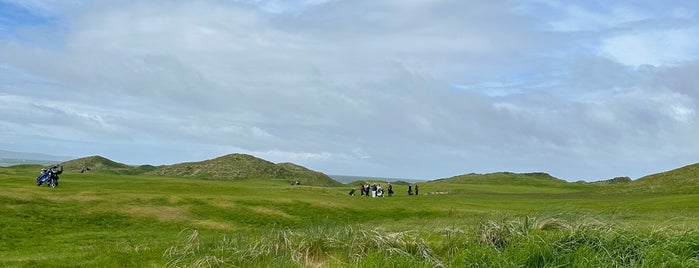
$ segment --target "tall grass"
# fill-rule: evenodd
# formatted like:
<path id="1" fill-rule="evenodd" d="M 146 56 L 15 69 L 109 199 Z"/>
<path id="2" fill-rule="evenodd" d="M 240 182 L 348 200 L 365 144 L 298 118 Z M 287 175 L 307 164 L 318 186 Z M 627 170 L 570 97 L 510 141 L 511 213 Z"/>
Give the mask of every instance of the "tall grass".
<path id="1" fill-rule="evenodd" d="M 223 236 L 217 240 L 207 241 L 207 247 L 201 247 L 197 230 L 188 230 L 182 244 L 170 247 L 164 254 L 170 267 L 216 267 L 220 266 L 291 267 L 317 267 L 334 266 L 381 267 L 386 259 L 390 259 L 392 263 L 416 263 L 430 267 L 444 267 L 440 259 L 433 253 L 431 248 L 414 232 L 383 232 L 376 229 L 367 229 L 360 226 L 330 227 L 313 226 L 303 230 L 273 229 L 265 233 L 237 233 Z"/>
<path id="2" fill-rule="evenodd" d="M 699 233 L 695 230 L 655 230 L 643 231 L 617 226 L 594 219 L 568 219 L 548 216 L 544 217 L 525 216 L 521 217 L 480 220 L 477 224 L 438 226 L 423 226 L 410 230 L 391 230 L 363 225 L 315 225 L 302 229 L 274 228 L 265 232 L 237 232 L 202 241 L 196 230 L 183 231 L 183 244 L 171 246 L 164 254 L 170 267 L 359 267 L 512 267 L 520 266 L 533 267 L 699 267 Z"/>

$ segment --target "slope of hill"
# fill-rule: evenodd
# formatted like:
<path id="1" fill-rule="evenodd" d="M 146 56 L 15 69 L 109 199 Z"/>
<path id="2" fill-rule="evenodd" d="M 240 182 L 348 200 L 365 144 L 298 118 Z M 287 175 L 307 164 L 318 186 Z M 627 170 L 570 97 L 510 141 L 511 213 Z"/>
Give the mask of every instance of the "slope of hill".
<path id="1" fill-rule="evenodd" d="M 477 174 L 473 173 L 435 180 L 435 182 L 461 183 L 468 184 L 490 184 L 513 185 L 528 185 L 533 186 L 542 185 L 551 185 L 560 184 L 562 185 L 569 184 L 565 181 L 552 176 L 550 174 L 541 172 L 533 173 L 522 173 L 500 172 L 496 173 L 482 174 Z"/>
<path id="2" fill-rule="evenodd" d="M 591 183 L 591 184 L 604 185 L 611 185 L 628 183 L 632 182 L 632 179 L 629 177 L 625 176 L 623 177 L 616 177 L 611 179 L 592 182 Z"/>
<path id="3" fill-rule="evenodd" d="M 291 163 L 280 163 L 275 165 L 279 167 L 290 172 L 291 174 L 291 178 L 298 178 L 304 180 L 299 182 L 310 185 L 337 186 L 342 185 L 330 177 L 326 174 L 308 169 L 302 166 Z"/>
<path id="4" fill-rule="evenodd" d="M 232 154 L 204 161 L 183 163 L 160 167 L 152 171 L 147 174 L 180 177 L 202 178 L 220 180 L 236 180 L 254 178 L 274 179 L 279 180 L 298 181 L 304 185 L 332 186 L 341 185 L 325 174 L 318 172 L 312 171 L 304 167 L 289 163 L 276 164 L 250 155 L 242 154 Z"/>
<path id="5" fill-rule="evenodd" d="M 116 162 L 101 156 L 90 156 L 67 161 L 61 164 L 64 168 L 65 172 L 77 173 L 80 172 L 95 172 L 119 174 L 138 174 L 146 172 L 139 168 Z"/>
<path id="6" fill-rule="evenodd" d="M 696 163 L 672 170 L 656 174 L 646 176 L 627 184 L 636 190 L 654 192 L 692 193 L 699 193 L 699 163 Z"/>

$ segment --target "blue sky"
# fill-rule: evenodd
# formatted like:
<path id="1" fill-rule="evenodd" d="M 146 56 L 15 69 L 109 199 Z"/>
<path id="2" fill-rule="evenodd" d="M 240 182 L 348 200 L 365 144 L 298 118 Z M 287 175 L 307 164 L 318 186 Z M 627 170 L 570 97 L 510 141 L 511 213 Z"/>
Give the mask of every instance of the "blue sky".
<path id="1" fill-rule="evenodd" d="M 208 159 L 231 153 L 247 153 L 276 162 L 293 162 L 329 174 L 399 177 L 428 180 L 475 172 L 546 172 L 568 181 L 609 179 L 618 176 L 638 177 L 699 162 L 699 122 L 696 115 L 699 102 L 699 5 L 693 1 L 439 1 L 435 0 L 175 1 L 0 1 L 0 149 L 80 157 L 98 154 L 126 164 L 167 164 Z"/>
<path id="2" fill-rule="evenodd" d="M 3 39 L 13 39 L 17 38 L 15 30 L 16 31 L 28 26 L 35 25 L 50 24 L 50 18 L 45 17 L 40 15 L 34 14 L 27 8 L 10 3 L 0 2 L 0 36 Z"/>

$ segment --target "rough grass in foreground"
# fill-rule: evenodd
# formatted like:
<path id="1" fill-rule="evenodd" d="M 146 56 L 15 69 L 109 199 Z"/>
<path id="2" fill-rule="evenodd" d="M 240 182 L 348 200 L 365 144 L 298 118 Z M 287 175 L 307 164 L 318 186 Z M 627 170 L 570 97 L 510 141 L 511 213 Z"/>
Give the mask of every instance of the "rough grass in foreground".
<path id="1" fill-rule="evenodd" d="M 201 238 L 197 230 L 184 230 L 181 235 L 182 243 L 168 248 L 164 254 L 170 267 L 408 267 L 699 267 L 699 233 L 694 230 L 652 230 L 642 231 L 623 228 L 593 219 L 575 219 L 569 220 L 553 217 L 525 217 L 483 220 L 476 224 L 423 227 L 413 230 L 392 230 L 364 225 L 316 225 L 300 230 L 285 228 L 228 234 L 221 237 Z"/>

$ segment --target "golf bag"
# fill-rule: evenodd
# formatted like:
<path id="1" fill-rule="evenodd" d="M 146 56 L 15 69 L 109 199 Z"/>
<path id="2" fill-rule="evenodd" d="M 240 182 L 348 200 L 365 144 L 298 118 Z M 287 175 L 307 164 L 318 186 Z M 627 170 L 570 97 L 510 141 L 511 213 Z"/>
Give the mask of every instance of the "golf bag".
<path id="1" fill-rule="evenodd" d="M 54 165 L 52 168 L 47 171 L 42 171 L 42 172 L 37 178 L 37 186 L 40 186 L 46 182 L 47 186 L 53 188 L 58 186 L 59 174 L 63 173 L 63 167 L 58 165 Z"/>
<path id="2" fill-rule="evenodd" d="M 47 184 L 48 187 L 52 187 L 52 188 L 56 186 L 56 182 L 52 179 L 52 174 L 54 173 L 48 172 L 42 172 L 37 178 L 37 186 L 41 186 L 43 184 Z"/>

